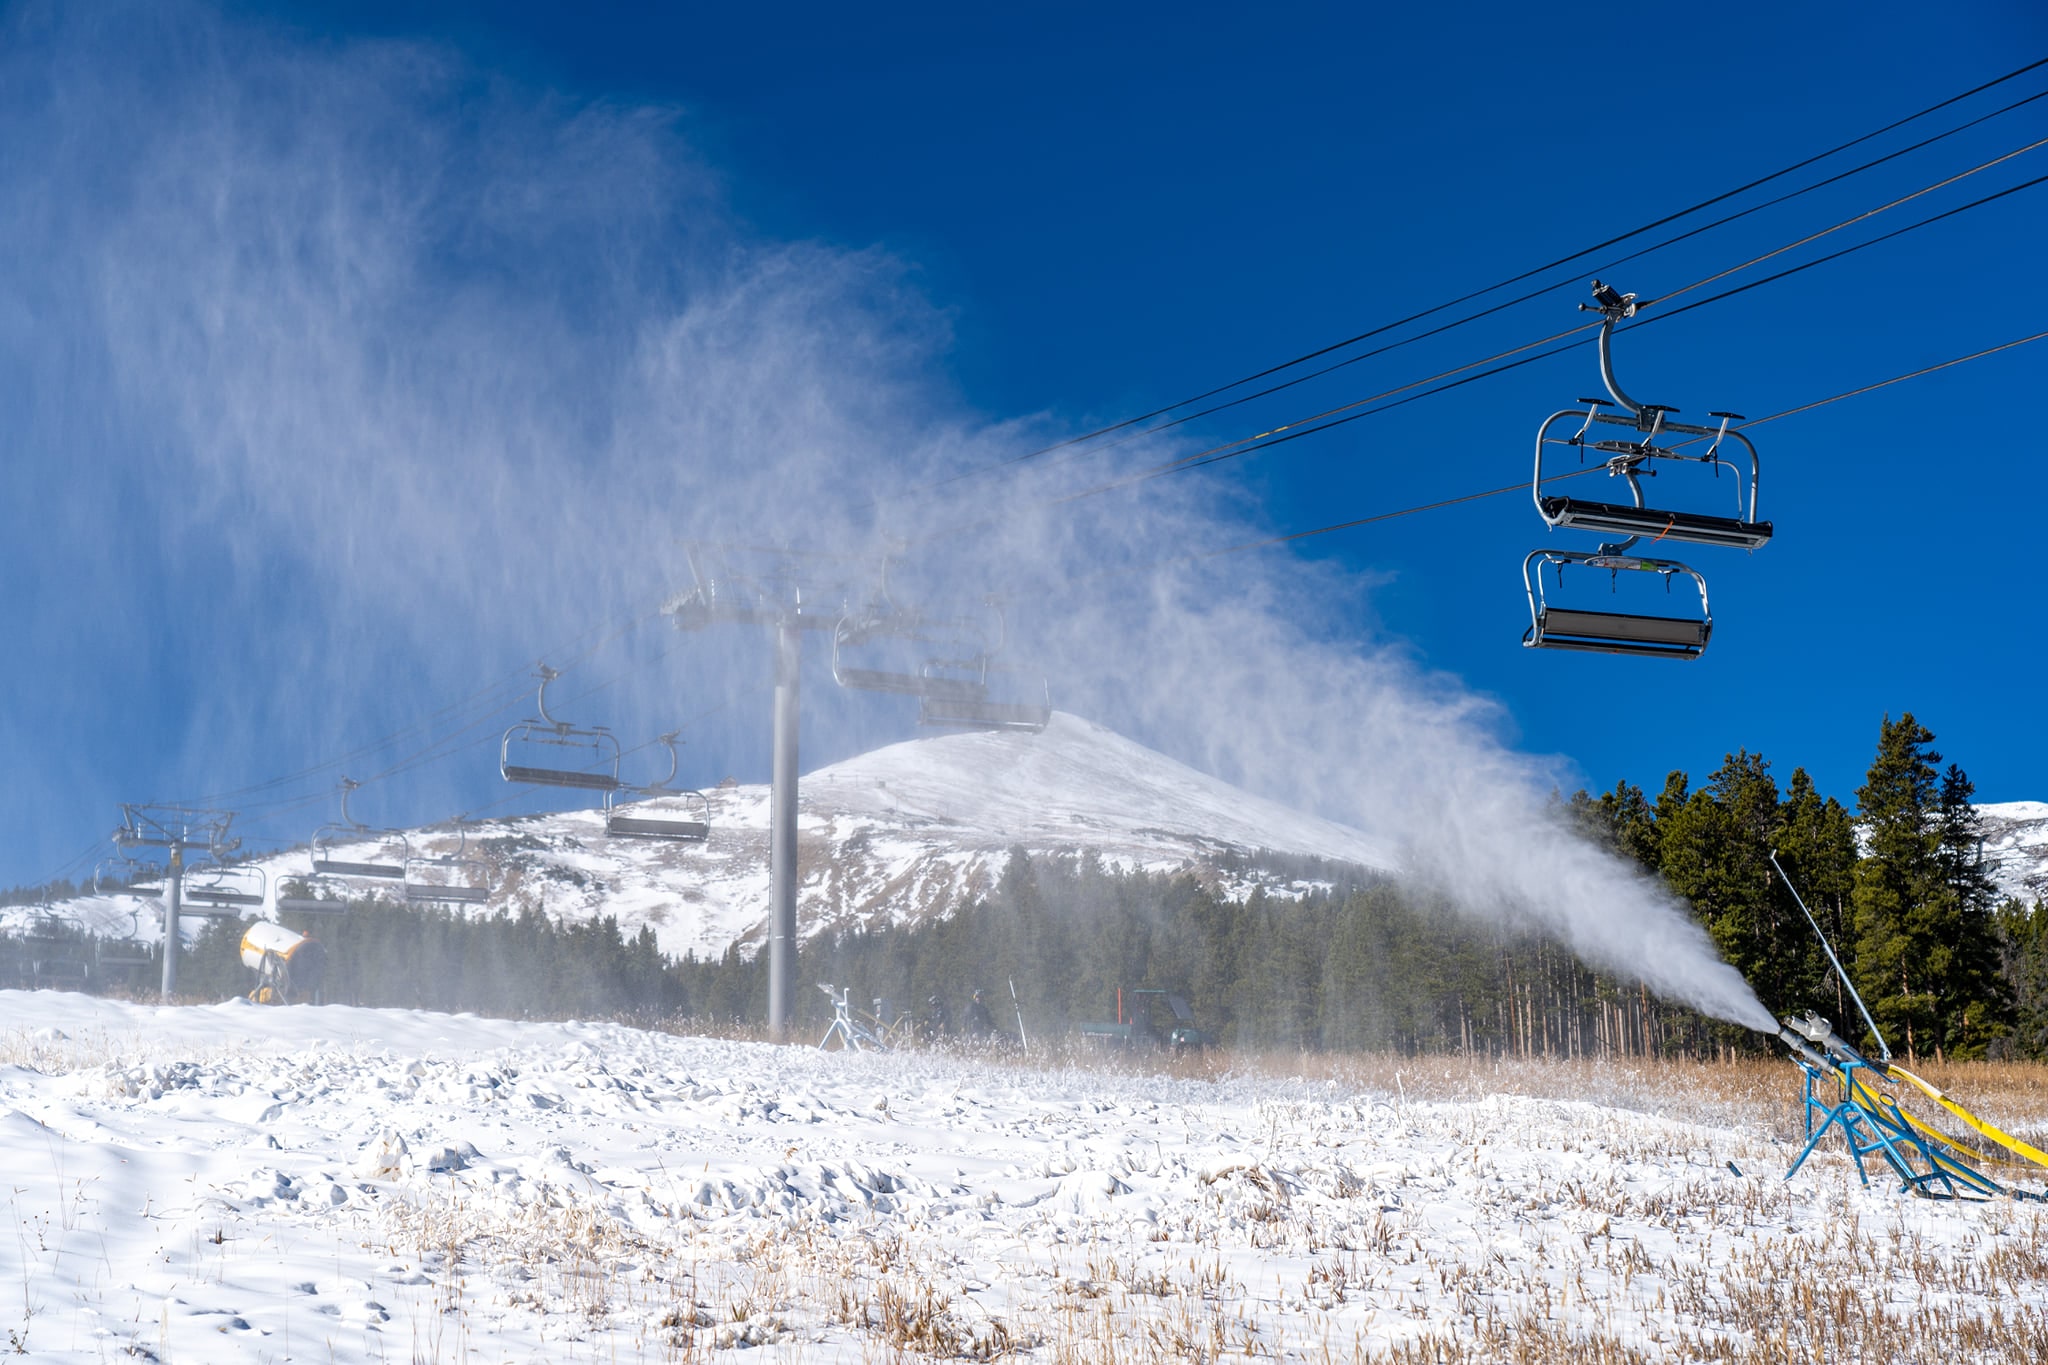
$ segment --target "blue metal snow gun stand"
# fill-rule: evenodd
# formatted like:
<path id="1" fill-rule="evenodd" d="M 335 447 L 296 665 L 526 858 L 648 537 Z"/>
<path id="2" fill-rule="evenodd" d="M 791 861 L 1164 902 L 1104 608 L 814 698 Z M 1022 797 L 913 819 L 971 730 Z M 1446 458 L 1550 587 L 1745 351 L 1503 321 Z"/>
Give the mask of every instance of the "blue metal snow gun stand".
<path id="1" fill-rule="evenodd" d="M 1889 1078 L 1889 1056 L 1881 1068 L 1836 1035 L 1829 1021 L 1810 1012 L 1802 1019 L 1785 1018 L 1779 1035 L 1804 1073 L 1804 1112 L 1807 1141 L 1784 1177 L 1790 1181 L 1829 1130 L 1840 1128 L 1864 1185 L 1870 1184 L 1864 1158 L 1878 1153 L 1901 1180 L 1900 1191 L 1938 1198 L 1989 1197 L 2006 1192 L 2024 1198 L 2024 1192 L 2006 1189 L 1969 1165 L 1961 1151 L 1909 1117 L 1893 1098 L 1876 1089 L 1876 1082 Z M 1841 1098 L 1831 1104 L 1822 1095 L 1830 1082 Z"/>
<path id="2" fill-rule="evenodd" d="M 1998 1195 L 2048 1200 L 2048 1196 L 2000 1184 L 1973 1167 L 1974 1158 L 1937 1130 L 1910 1115 L 1877 1085 L 1898 1080 L 1909 1082 L 1980 1133 L 2017 1154 L 2041 1163 L 2043 1153 L 1978 1119 L 1928 1083 L 1894 1064 L 1887 1044 L 1818 925 L 1772 853 L 1771 862 L 1806 917 L 1879 1048 L 1881 1059 L 1875 1063 L 1835 1033 L 1830 1021 L 1810 1011 L 1802 1018 L 1785 1018 L 1777 1035 L 1804 1073 L 1804 1120 L 1807 1140 L 1784 1178 L 1790 1181 L 1827 1133 L 1839 1127 L 1865 1187 L 1870 1183 L 1864 1158 L 1880 1154 L 1901 1182 L 1900 1192 L 1945 1199 L 1983 1199 Z M 1823 1095 L 1829 1085 L 1840 1098 L 1831 1104 Z"/>

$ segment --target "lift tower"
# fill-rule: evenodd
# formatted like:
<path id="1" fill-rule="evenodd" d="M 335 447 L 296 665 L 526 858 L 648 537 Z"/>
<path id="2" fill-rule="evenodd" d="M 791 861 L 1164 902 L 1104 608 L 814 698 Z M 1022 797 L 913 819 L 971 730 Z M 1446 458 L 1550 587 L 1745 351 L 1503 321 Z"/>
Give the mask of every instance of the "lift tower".
<path id="1" fill-rule="evenodd" d="M 848 607 L 874 579 L 874 564 L 842 557 L 752 546 L 694 544 L 688 548 L 693 583 L 664 602 L 662 610 L 679 629 L 695 630 L 725 623 L 770 628 L 774 639 L 774 687 L 770 849 L 771 879 L 769 1028 L 776 1040 L 787 1039 L 793 1009 L 796 932 L 799 711 L 803 634 L 836 630 Z"/>
<path id="2" fill-rule="evenodd" d="M 168 852 L 163 905 L 164 952 L 161 985 L 161 996 L 167 1004 L 176 993 L 180 919 L 187 850 L 198 849 L 218 858 L 239 848 L 240 840 L 227 837 L 236 812 L 166 805 L 122 803 L 122 823 L 112 835 L 114 846 L 124 854 L 138 848 L 160 848 Z"/>

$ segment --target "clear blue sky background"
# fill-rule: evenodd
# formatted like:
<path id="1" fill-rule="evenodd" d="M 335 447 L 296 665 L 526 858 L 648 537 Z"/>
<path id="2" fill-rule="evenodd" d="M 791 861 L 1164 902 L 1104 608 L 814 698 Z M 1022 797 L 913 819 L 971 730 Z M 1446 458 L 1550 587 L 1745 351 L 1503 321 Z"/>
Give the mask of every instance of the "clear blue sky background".
<path id="1" fill-rule="evenodd" d="M 283 27 L 316 46 L 386 36 L 445 45 L 483 74 L 567 99 L 674 105 L 738 211 L 763 236 L 887 250 L 951 319 L 950 380 L 970 407 L 996 417 L 1041 413 L 1083 427 L 1148 409 L 1549 260 L 1736 185 L 2048 53 L 2048 10 L 2014 0 L 1970 5 L 1460 6 L 835 6 L 300 4 L 231 7 L 238 22 Z M 1307 541 L 1298 551 L 1383 575 L 1372 609 L 1424 661 L 1503 701 L 1524 749 L 1569 756 L 1592 786 L 1707 770 L 1739 746 L 1812 769 L 1825 789 L 1850 799 L 1886 712 L 1915 711 L 1991 800 L 2048 798 L 2040 532 L 2048 485 L 2036 405 L 2048 359 L 2048 342 L 1761 429 L 1765 511 L 1781 532 L 1760 554 L 1693 550 L 1713 585 L 1717 639 L 1702 662 L 1672 665 L 1521 650 L 1520 556 L 1546 539 L 1524 495 Z M 2048 327 L 2047 186 L 1645 332 L 1621 362 L 1641 398 L 1759 416 Z M 1503 484 L 1523 474 L 1536 421 L 1598 385 L 1589 348 L 1195 477 L 1242 482 L 1276 531 L 1301 529 Z M 1896 164 L 1612 274 L 1621 287 L 1652 295 L 2048 133 L 2047 99 Z M 33 878 L 110 824 L 100 788 L 152 791 L 162 776 L 147 745 L 113 748 L 81 704 L 55 729 L 16 732 L 8 766 L 40 790 L 34 834 L 0 854 L 0 882 Z M 1227 439 L 1573 323 L 1581 284 L 1469 338 L 1390 356 L 1253 411 L 1205 420 L 1194 434 Z M 1931 213 L 2048 170 L 2046 148 L 1927 204 Z M 1916 126 L 1927 134 L 2048 86 L 2046 68 Z M 14 668 L 12 687 L 91 692 L 92 682 Z M 163 708 L 170 729 L 178 700 L 135 693 L 107 704 Z"/>

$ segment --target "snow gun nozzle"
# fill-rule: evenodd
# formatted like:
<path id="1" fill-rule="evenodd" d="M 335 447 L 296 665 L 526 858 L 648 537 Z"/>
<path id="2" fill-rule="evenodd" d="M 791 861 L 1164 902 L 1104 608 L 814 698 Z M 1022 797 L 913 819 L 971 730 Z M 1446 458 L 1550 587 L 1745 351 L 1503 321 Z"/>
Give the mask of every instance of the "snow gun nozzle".
<path id="1" fill-rule="evenodd" d="M 1787 1016 L 1778 1036 L 1795 1054 L 1805 1060 L 1823 1065 L 1852 1063 L 1872 1067 L 1872 1063 L 1857 1049 L 1836 1034 L 1830 1021 L 1810 1010 L 1803 1018 Z M 1814 1052 L 1816 1048 L 1824 1051 L 1831 1064 Z"/>

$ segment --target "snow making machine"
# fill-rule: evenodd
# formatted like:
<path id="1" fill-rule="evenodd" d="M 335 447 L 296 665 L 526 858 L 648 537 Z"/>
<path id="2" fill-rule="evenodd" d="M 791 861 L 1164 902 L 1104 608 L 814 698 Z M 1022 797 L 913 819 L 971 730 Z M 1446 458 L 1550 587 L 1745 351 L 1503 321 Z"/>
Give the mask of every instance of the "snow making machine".
<path id="1" fill-rule="evenodd" d="M 311 999 L 318 993 L 326 971 L 327 955 L 324 945 L 312 935 L 296 931 L 269 920 L 257 920 L 248 927 L 241 940 L 240 955 L 244 965 L 257 972 L 259 982 L 248 998 L 258 1003 L 283 1005 Z"/>
<path id="2" fill-rule="evenodd" d="M 1783 1019 L 1777 1036 L 1803 1074 L 1804 1144 L 1785 1174 L 1790 1181 L 1830 1132 L 1839 1132 L 1863 1185 L 1869 1185 L 1868 1161 L 1877 1160 L 1899 1181 L 1899 1192 L 1941 1199 L 1986 1199 L 2001 1195 L 2048 1202 L 2048 1195 L 1984 1173 L 1983 1166 L 1999 1162 L 2038 1179 L 2048 1168 L 2048 1153 L 1982 1120 L 1929 1082 L 1898 1065 L 1860 995 L 1843 971 L 1831 945 L 1773 854 L 1770 861 L 1799 905 L 1878 1047 L 1875 1059 L 1838 1035 L 1830 1021 L 1813 1012 Z M 1942 1120 L 1961 1125 L 1971 1136 L 1945 1131 L 1900 1103 L 1903 1085 L 1939 1107 Z"/>
<path id="3" fill-rule="evenodd" d="M 1697 659 L 1707 648 L 1713 624 L 1704 576 L 1684 562 L 1634 553 L 1640 541 L 1654 548 L 1670 542 L 1756 551 L 1773 537 L 1773 524 L 1756 517 L 1760 462 L 1755 447 L 1738 426 L 1740 413 L 1714 412 L 1714 426 L 1678 422 L 1672 406 L 1637 401 L 1620 386 L 1612 365 L 1612 337 L 1616 326 L 1650 303 L 1594 280 L 1594 302 L 1579 307 L 1602 314 L 1598 337 L 1599 364 L 1608 399 L 1578 399 L 1582 406 L 1555 411 L 1538 426 L 1531 495 L 1545 527 L 1608 536 L 1594 550 L 1538 549 L 1524 559 L 1524 580 L 1530 615 L 1523 646 L 1680 659 Z M 1555 570 L 1555 594 L 1563 598 L 1565 568 L 1584 567 L 1607 571 L 1612 594 L 1631 593 L 1626 610 L 1551 600 L 1539 565 Z M 1601 469 L 1624 482 L 1629 501 L 1605 501 L 1556 493 L 1545 485 Z M 1652 506 L 1642 481 L 1664 473 L 1682 474 L 1680 496 Z M 1707 509 L 1701 472 L 1733 491 L 1733 504 L 1721 512 Z M 1546 457 L 1561 449 L 1576 453 L 1579 468 L 1565 474 L 1546 467 Z M 1643 598 L 1637 585 L 1657 580 L 1665 589 L 1664 603 Z M 1692 594 L 1671 594 L 1680 578 L 1697 588 L 1698 612 L 1690 610 Z"/>

